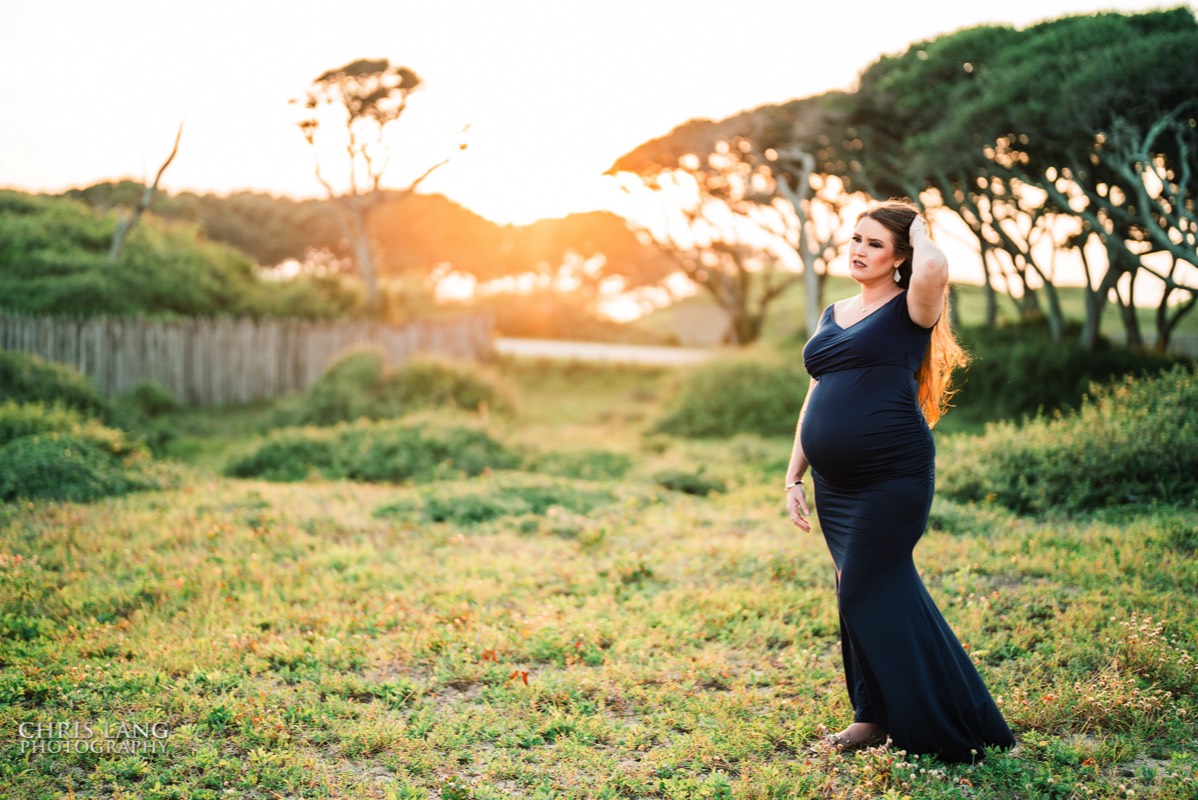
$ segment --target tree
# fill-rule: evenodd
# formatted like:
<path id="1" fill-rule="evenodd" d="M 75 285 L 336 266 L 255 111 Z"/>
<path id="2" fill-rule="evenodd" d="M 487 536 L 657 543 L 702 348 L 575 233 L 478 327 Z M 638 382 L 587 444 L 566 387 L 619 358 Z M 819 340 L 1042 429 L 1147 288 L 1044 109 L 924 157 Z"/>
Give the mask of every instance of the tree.
<path id="1" fill-rule="evenodd" d="M 422 85 L 420 77 L 408 67 L 393 65 L 386 59 L 361 59 L 321 74 L 313 81 L 302 102 L 307 114 L 298 124 L 308 144 L 316 148 L 322 110 L 329 112 L 340 125 L 338 132 L 343 136 L 344 184 L 339 191 L 322 170 L 319 154 L 316 159 L 315 173 L 337 214 L 366 291 L 365 310 L 373 316 L 383 311 L 378 272 L 378 258 L 370 227 L 370 216 L 383 199 L 382 178 L 391 161 L 386 135 L 389 126 L 398 121 L 406 109 L 410 95 Z M 419 184 L 450 159 L 445 158 L 428 167 L 398 194 L 404 196 L 413 193 Z"/>
<path id="2" fill-rule="evenodd" d="M 977 102 L 969 117 L 993 116 L 995 108 L 1005 106 L 1008 128 L 989 128 L 995 145 L 992 162 L 1004 172 L 1043 189 L 1060 211 L 1083 220 L 1107 253 L 1106 271 L 1089 297 L 1082 342 L 1092 347 L 1097 338 L 1098 322 L 1105 304 L 1112 295 L 1119 303 L 1129 346 L 1143 343 L 1133 299 L 1134 286 L 1139 278 L 1162 280 L 1166 292 L 1198 293 L 1198 258 L 1195 254 L 1193 197 L 1196 189 L 1194 130 L 1198 107 L 1193 101 L 1193 87 L 1198 79 L 1198 28 L 1192 10 L 1176 9 L 1131 16 L 1112 14 L 1062 18 L 1029 29 L 1027 42 L 1004 56 L 1005 67 L 996 77 L 1018 82 L 1023 92 L 990 92 Z M 1175 264 L 1168 274 L 1149 265 L 1155 251 L 1171 255 Z M 1158 318 L 1157 344 L 1163 347 L 1173 326 Z M 1181 315 L 1189 311 L 1192 303 L 1176 308 Z"/>
<path id="3" fill-rule="evenodd" d="M 793 101 L 782 106 L 761 108 L 751 116 L 759 123 L 752 137 L 773 182 L 775 201 L 782 200 L 793 220 L 785 233 L 802 261 L 806 299 L 805 319 L 808 337 L 814 334 L 824 305 L 824 288 L 828 263 L 835 258 L 844 242 L 839 236 L 843 211 L 850 198 L 844 177 L 850 169 L 841 152 L 834 146 L 829 131 L 842 128 L 847 96 L 837 93 L 828 93 L 817 97 Z"/>
<path id="4" fill-rule="evenodd" d="M 675 260 L 680 270 L 706 291 L 729 316 L 733 341 L 742 346 L 757 340 L 772 303 L 802 279 L 807 287 L 807 329 L 812 330 L 819 318 L 826 265 L 837 253 L 841 211 L 846 198 L 838 181 L 828 179 L 828 159 L 836 156 L 826 132 L 843 96 L 831 93 L 778 106 L 768 106 L 719 122 L 693 121 L 618 158 L 609 172 L 632 177 L 625 186 L 646 188 L 656 196 L 662 215 L 658 221 L 633 221 Z"/>
<path id="5" fill-rule="evenodd" d="M 1111 297 L 1119 302 L 1129 344 L 1139 344 L 1140 334 L 1131 292 L 1139 275 L 1164 281 L 1166 292 L 1195 292 L 1194 164 L 1196 113 L 1192 90 L 1198 79 L 1198 28 L 1191 10 L 1179 9 L 1135 15 L 1103 14 L 1063 17 L 1019 31 L 997 27 L 974 28 L 914 45 L 904 55 L 882 59 L 863 74 L 850 118 L 865 180 L 908 192 L 935 189 L 940 202 L 958 214 L 975 232 L 983 258 L 1024 289 L 1023 313 L 1040 313 L 1027 277 L 1039 277 L 1049 301 L 1049 318 L 1055 333 L 1063 328 L 1050 269 L 1037 262 L 1035 238 L 1051 236 L 1055 250 L 1078 249 L 1085 261 L 1089 283 L 1083 343 L 1094 347 L 1103 308 Z M 1145 259 L 1155 251 L 1173 257 L 1170 270 L 1150 268 Z M 1167 338 L 1169 322 L 1191 307 L 1183 303 L 1158 326 L 1158 344 Z M 1097 239 L 1106 259 L 1085 254 L 1085 243 Z"/>
<path id="6" fill-rule="evenodd" d="M 160 167 L 152 183 L 145 188 L 137 204 L 129 215 L 120 218 L 113 236 L 108 255 L 109 260 L 113 262 L 117 261 L 123 249 L 126 238 L 153 201 L 161 178 L 177 154 L 183 128 L 180 123 L 171 152 Z"/>
<path id="7" fill-rule="evenodd" d="M 1006 26 L 980 26 L 915 44 L 902 55 L 882 57 L 863 73 L 848 116 L 850 130 L 843 147 L 858 168 L 845 178 L 878 196 L 906 195 L 920 203 L 944 207 L 960 218 L 974 235 L 984 267 L 987 323 L 992 326 L 997 322 L 997 284 L 1004 284 L 1008 295 L 1018 288 L 1017 312 L 1023 317 L 1039 317 L 1043 314 L 1032 276 L 1038 276 L 1048 298 L 1048 318 L 1055 337 L 1060 335 L 1064 325 L 1050 269 L 1039 263 L 1035 244 L 1051 230 L 1053 209 L 1045 207 L 1044 192 L 1027 192 L 1027 185 L 994 173 L 984 155 L 986 144 L 969 128 L 954 124 L 957 105 L 977 94 L 996 60 L 1019 40 L 1020 33 Z"/>
<path id="8" fill-rule="evenodd" d="M 762 174 L 749 155 L 752 146 L 744 139 L 720 143 L 700 162 L 698 155 L 681 161 L 679 167 L 640 176 L 643 186 L 656 195 L 660 202 L 660 219 L 641 223 L 656 245 L 673 260 L 677 268 L 708 293 L 728 315 L 732 342 L 738 345 L 749 345 L 758 339 L 770 304 L 802 277 L 798 272 L 780 270 L 781 254 L 776 240 L 771 253 L 769 237 L 781 226 L 779 211 L 754 196 L 754 179 Z"/>

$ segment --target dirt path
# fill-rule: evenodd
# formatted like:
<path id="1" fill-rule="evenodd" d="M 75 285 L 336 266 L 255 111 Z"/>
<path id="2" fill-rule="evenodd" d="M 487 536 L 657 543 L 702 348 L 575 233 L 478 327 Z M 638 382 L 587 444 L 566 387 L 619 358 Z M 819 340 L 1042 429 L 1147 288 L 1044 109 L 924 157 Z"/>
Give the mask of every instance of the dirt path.
<path id="1" fill-rule="evenodd" d="M 706 349 L 616 344 L 554 340 L 499 338 L 495 340 L 496 353 L 511 356 L 597 362 L 614 362 L 669 366 L 678 366 L 699 363 L 712 357 L 718 351 Z"/>

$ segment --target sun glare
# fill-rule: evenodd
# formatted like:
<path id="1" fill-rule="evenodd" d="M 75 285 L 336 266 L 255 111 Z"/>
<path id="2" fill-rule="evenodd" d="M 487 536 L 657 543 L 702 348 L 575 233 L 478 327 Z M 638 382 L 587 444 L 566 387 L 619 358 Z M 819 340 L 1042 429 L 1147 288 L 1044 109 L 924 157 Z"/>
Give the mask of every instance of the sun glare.
<path id="1" fill-rule="evenodd" d="M 526 225 L 542 219 L 565 216 L 570 211 L 600 209 L 609 209 L 621 200 L 619 189 L 611 178 L 596 171 L 554 169 L 540 166 L 526 166 L 507 170 L 493 170 L 488 179 L 475 181 L 449 193 L 450 198 L 497 224 Z M 437 190 L 437 184 L 430 182 L 430 191 Z"/>

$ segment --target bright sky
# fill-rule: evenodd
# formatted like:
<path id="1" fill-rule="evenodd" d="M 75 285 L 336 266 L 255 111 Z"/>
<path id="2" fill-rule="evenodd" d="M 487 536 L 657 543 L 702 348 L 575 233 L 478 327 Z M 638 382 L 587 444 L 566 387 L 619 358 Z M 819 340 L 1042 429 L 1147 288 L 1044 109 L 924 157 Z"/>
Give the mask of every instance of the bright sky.
<path id="1" fill-rule="evenodd" d="M 618 203 L 618 191 L 601 175 L 619 155 L 695 117 L 722 118 L 741 110 L 852 85 L 857 73 L 881 54 L 902 51 L 910 42 L 987 21 L 1024 25 L 1041 19 L 1103 9 L 1144 10 L 1160 4 L 1130 0 L 1098 4 L 1085 0 L 1011 0 L 997 5 L 938 0 L 907 2 L 809 2 L 805 0 L 446 0 L 418 3 L 395 0 L 235 0 L 184 3 L 167 0 L 41 0 L 9 4 L 0 31 L 0 186 L 54 192 L 109 179 L 150 179 L 169 150 L 178 123 L 186 122 L 180 152 L 161 183 L 164 189 L 223 193 L 246 188 L 308 198 L 322 193 L 312 173 L 312 154 L 298 132 L 289 99 L 300 95 L 316 75 L 359 58 L 386 58 L 413 68 L 425 81 L 398 127 L 387 184 L 397 188 L 449 153 L 455 158 L 423 184 L 422 191 L 441 192 L 494 221 L 520 223 Z M 455 149 L 466 124 L 468 151 Z"/>

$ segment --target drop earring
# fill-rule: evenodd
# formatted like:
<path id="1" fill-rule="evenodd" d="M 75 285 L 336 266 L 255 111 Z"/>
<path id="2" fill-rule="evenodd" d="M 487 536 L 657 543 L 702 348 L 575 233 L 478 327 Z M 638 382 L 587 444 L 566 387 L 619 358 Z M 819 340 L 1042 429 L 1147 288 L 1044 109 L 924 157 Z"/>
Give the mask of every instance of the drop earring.
<path id="1" fill-rule="evenodd" d="M 901 283 L 901 274 L 899 270 L 895 269 L 893 276 L 895 283 Z"/>

